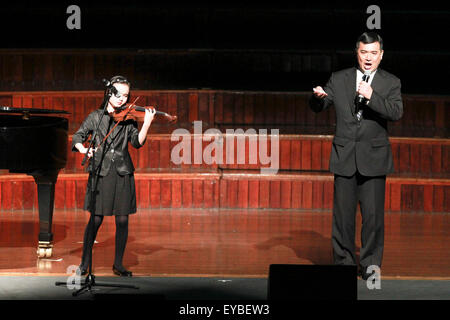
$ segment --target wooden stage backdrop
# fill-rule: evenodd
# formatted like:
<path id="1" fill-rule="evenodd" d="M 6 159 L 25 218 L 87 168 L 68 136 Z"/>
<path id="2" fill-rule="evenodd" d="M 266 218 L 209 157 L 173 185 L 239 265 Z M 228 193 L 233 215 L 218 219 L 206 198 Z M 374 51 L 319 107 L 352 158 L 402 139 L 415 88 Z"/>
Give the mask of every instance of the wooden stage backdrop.
<path id="1" fill-rule="evenodd" d="M 146 145 L 140 150 L 130 149 L 137 170 L 138 208 L 253 208 L 327 210 L 332 209 L 333 177 L 327 170 L 335 119 L 333 108 L 318 115 L 309 110 L 307 103 L 310 94 L 305 92 L 266 92 L 210 90 L 162 90 L 150 91 L 134 90 L 131 95 L 138 97 L 139 105 L 156 105 L 158 109 L 178 116 L 178 123 L 169 125 L 154 121 Z M 386 193 L 386 211 L 426 212 L 450 212 L 449 139 L 449 118 L 450 98 L 443 96 L 428 96 L 404 95 L 405 116 L 399 121 L 389 124 L 396 173 L 388 177 Z M 69 145 L 73 133 L 89 113 L 99 107 L 103 97 L 103 91 L 55 91 L 51 92 L 1 92 L 0 105 L 19 107 L 58 109 L 69 111 L 70 130 Z M 60 173 L 56 189 L 55 207 L 59 209 L 82 209 L 87 175 L 81 164 L 82 155 L 68 151 L 67 167 Z M 266 129 L 269 136 L 272 129 L 278 129 L 278 170 L 275 175 L 264 173 L 260 168 L 268 168 L 270 164 L 264 164 L 258 155 L 255 162 L 250 162 L 250 138 L 246 138 L 242 145 L 235 140 L 227 140 L 226 129 L 239 129 L 258 134 L 260 129 Z M 36 191 L 32 178 L 25 175 L 13 175 L 4 173 L 0 178 L 0 210 L 37 209 Z M 233 158 L 227 159 L 224 151 L 223 158 L 210 164 L 194 162 L 195 135 L 193 121 L 201 121 L 201 133 L 214 127 L 223 133 L 225 150 L 229 141 L 233 142 Z M 192 147 L 191 164 L 174 164 L 171 160 L 171 151 L 180 142 L 171 140 L 174 129 L 183 128 L 189 137 Z M 202 154 L 211 142 L 203 141 L 200 147 Z M 237 156 L 241 151 L 244 156 L 244 162 L 238 163 Z M 270 136 L 267 156 L 270 156 Z"/>

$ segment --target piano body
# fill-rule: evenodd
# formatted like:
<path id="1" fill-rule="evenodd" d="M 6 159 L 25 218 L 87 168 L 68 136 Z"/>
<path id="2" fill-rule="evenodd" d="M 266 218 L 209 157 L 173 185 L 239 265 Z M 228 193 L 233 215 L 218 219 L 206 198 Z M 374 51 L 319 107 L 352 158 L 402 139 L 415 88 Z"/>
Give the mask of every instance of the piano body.
<path id="1" fill-rule="evenodd" d="M 39 230 L 37 254 L 39 258 L 51 258 L 53 245 L 52 221 L 54 204 L 55 186 L 59 170 L 65 167 L 67 160 L 68 126 L 68 119 L 61 115 L 70 114 L 65 111 L 44 109 L 24 108 L 16 108 L 0 106 L 0 169 L 7 169 L 12 173 L 25 173 L 32 176 L 37 184 L 39 216 Z"/>

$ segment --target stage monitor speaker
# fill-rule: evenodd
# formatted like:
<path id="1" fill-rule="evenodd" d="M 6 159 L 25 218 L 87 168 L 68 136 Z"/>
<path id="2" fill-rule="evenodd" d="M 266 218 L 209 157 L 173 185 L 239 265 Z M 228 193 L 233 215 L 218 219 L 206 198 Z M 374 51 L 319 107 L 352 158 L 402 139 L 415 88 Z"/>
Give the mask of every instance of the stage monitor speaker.
<path id="1" fill-rule="evenodd" d="M 268 300 L 357 300 L 357 266 L 331 265 L 305 265 L 283 264 L 272 264 L 269 268 L 268 291 Z"/>

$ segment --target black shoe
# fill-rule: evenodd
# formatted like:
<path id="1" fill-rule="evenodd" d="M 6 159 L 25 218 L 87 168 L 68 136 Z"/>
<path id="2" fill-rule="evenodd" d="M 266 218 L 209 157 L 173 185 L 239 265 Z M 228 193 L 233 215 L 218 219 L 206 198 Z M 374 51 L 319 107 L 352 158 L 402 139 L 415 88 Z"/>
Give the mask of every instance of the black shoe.
<path id="1" fill-rule="evenodd" d="M 113 265 L 112 269 L 114 274 L 122 277 L 132 277 L 132 272 L 129 271 L 125 269 L 122 271 L 123 270 L 119 270 Z"/>

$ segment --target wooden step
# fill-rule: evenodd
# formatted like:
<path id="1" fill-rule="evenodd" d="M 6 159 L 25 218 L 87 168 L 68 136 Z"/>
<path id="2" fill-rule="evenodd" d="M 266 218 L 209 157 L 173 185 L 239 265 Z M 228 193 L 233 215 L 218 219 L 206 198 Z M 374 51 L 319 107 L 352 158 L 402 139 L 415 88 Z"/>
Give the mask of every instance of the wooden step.
<path id="1" fill-rule="evenodd" d="M 271 141 L 270 135 L 267 139 L 267 147 L 269 158 L 265 158 L 262 164 L 260 156 L 255 156 L 256 163 L 252 161 L 250 154 L 258 154 L 258 151 L 252 153 L 251 144 L 256 143 L 257 148 L 257 136 L 255 142 L 250 142 L 249 137 L 242 143 L 230 134 L 222 134 L 224 142 L 222 160 L 207 164 L 204 157 L 200 157 L 201 163 L 195 163 L 194 155 L 197 144 L 203 155 L 206 147 L 216 138 L 207 134 L 194 140 L 194 136 L 188 135 L 182 138 L 183 142 L 187 138 L 191 146 L 191 156 L 188 163 L 175 164 L 171 158 L 172 150 L 182 140 L 171 141 L 171 134 L 149 134 L 147 142 L 141 149 L 128 148 L 137 169 L 141 170 L 163 168 L 186 168 L 257 169 L 270 167 L 277 157 L 270 157 Z M 433 175 L 439 174 L 445 177 L 449 177 L 450 169 L 450 139 L 416 138 L 410 138 L 390 137 L 396 173 L 408 174 Z M 329 171 L 329 160 L 333 136 L 327 135 L 288 135 L 280 134 L 278 148 L 278 168 L 282 170 Z M 70 173 L 84 172 L 85 168 L 81 166 L 83 155 L 68 150 L 67 161 L 65 172 Z M 227 158 L 228 142 L 232 143 L 232 148 L 230 147 L 232 157 Z M 68 145 L 71 146 L 72 140 L 70 135 Z M 237 158 L 241 151 L 243 158 Z M 201 142 L 202 137 L 205 141 Z"/>
<path id="2" fill-rule="evenodd" d="M 333 177 L 330 173 L 296 172 L 280 172 L 275 175 L 265 174 L 252 170 L 228 170 L 188 172 L 177 170 L 165 170 L 167 171 L 135 173 L 138 208 L 195 208 L 290 209 L 331 210 L 333 195 Z M 410 177 L 399 175 L 388 176 L 387 182 L 385 207 L 387 211 L 418 212 L 450 212 L 450 179 L 421 177 Z M 37 193 L 33 177 L 21 174 L 5 174 L 0 176 L 0 210 L 37 209 Z M 55 198 L 55 209 L 82 209 L 83 205 L 88 174 L 60 174 L 56 185 Z"/>
<path id="3" fill-rule="evenodd" d="M 263 126 L 268 128 L 303 127 L 306 132 L 293 132 L 299 134 L 330 134 L 334 132 L 335 120 L 335 112 L 333 108 L 323 112 L 316 114 L 309 109 L 308 102 L 311 92 L 228 91 L 224 90 L 194 90 L 132 90 L 133 97 L 140 97 L 137 105 L 156 105 L 158 109 L 178 116 L 179 121 L 177 126 L 189 126 L 194 120 L 203 121 L 204 127 L 239 126 Z M 439 137 L 446 138 L 450 137 L 450 117 L 446 116 L 450 107 L 450 100 L 449 96 L 403 95 L 404 109 L 404 117 L 399 121 L 390 123 L 388 128 L 390 136 L 413 137 Z M 19 107 L 58 109 L 69 111 L 70 134 L 74 132 L 89 113 L 99 107 L 103 99 L 103 91 L 38 91 L 36 92 L 1 92 L 0 97 L 0 105 Z M 169 127 L 167 132 L 172 132 L 173 128 Z"/>
<path id="4" fill-rule="evenodd" d="M 276 175 L 245 173 L 241 171 L 223 173 L 220 186 L 221 208 L 262 208 L 285 209 L 331 209 L 333 205 L 333 175 L 328 173 L 314 173 L 302 172 L 294 173 L 282 172 Z M 450 179 L 416 178 L 407 177 L 400 175 L 393 175 L 387 178 L 385 209 L 389 211 L 414 211 L 437 212 L 450 212 Z"/>

